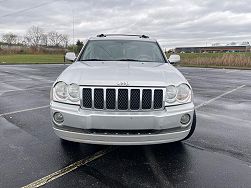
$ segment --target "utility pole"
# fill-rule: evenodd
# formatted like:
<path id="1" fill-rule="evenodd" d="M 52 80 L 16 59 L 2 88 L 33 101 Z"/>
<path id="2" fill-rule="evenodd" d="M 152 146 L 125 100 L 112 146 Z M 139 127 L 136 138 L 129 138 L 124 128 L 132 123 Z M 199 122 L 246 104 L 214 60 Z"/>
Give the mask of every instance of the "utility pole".
<path id="1" fill-rule="evenodd" d="M 72 31 L 73 45 L 73 52 L 75 49 L 75 21 L 74 14 L 74 10 L 72 10 L 73 19 L 72 20 Z"/>

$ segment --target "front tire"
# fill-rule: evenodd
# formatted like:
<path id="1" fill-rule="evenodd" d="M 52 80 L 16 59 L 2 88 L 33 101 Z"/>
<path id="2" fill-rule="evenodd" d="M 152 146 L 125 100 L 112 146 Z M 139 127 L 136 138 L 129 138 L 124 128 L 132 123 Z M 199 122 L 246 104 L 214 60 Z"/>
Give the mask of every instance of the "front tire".
<path id="1" fill-rule="evenodd" d="M 194 110 L 193 120 L 189 134 L 182 140 L 181 141 L 189 139 L 193 134 L 195 130 L 196 126 L 196 113 Z"/>

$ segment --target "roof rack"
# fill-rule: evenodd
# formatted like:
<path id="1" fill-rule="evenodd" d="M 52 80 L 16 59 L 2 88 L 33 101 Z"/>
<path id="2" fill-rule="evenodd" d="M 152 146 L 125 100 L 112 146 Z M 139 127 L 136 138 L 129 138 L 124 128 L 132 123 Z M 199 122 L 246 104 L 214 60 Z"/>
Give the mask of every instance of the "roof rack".
<path id="1" fill-rule="evenodd" d="M 140 35 L 126 34 L 101 34 L 97 35 L 97 37 L 101 37 L 112 36 L 135 36 L 141 38 L 149 38 L 149 36 L 144 35 Z"/>

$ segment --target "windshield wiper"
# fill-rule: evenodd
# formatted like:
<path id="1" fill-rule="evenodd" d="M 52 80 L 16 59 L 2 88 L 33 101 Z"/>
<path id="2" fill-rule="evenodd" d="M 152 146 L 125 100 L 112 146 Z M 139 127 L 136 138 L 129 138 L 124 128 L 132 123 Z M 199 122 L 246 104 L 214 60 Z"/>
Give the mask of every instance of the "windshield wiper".
<path id="1" fill-rule="evenodd" d="M 116 61 L 136 61 L 141 62 L 143 61 L 135 59 L 131 59 L 127 58 L 129 59 L 119 59 Z"/>
<path id="2" fill-rule="evenodd" d="M 98 59 L 95 58 L 91 59 L 83 59 L 79 61 L 134 61 L 141 62 L 145 62 L 145 61 L 134 59 L 128 59 L 130 58 L 126 59 L 120 59 L 110 60 Z"/>
<path id="3" fill-rule="evenodd" d="M 83 59 L 79 61 L 108 61 L 110 60 L 98 59 L 94 58 L 92 59 Z"/>

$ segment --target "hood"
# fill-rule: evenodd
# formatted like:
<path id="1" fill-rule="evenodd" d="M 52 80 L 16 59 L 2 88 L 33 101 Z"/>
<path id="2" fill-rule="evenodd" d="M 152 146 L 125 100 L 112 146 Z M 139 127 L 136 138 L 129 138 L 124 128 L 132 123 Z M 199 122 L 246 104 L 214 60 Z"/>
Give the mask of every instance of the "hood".
<path id="1" fill-rule="evenodd" d="M 177 85 L 181 83 L 188 83 L 184 77 L 178 70 L 168 63 L 142 62 L 120 61 L 93 61 L 89 62 L 85 62 L 75 62 L 64 71 L 62 73 L 59 77 L 57 81 L 63 81 L 68 84 L 75 83 L 79 85 L 84 85 L 117 86 L 119 82 L 127 82 L 129 86 L 158 86 Z"/>

